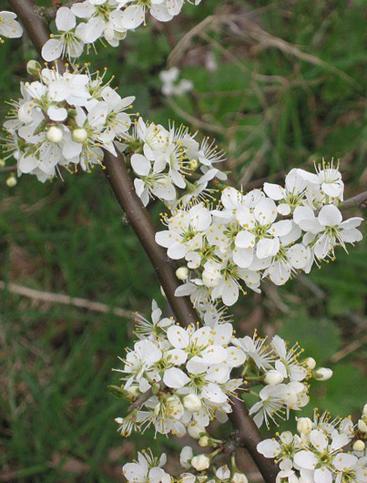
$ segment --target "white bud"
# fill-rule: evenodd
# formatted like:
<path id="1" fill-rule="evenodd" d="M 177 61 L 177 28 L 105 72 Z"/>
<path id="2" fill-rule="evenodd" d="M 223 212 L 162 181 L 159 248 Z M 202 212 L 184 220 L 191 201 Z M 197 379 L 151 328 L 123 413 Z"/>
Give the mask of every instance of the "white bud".
<path id="1" fill-rule="evenodd" d="M 266 384 L 271 385 L 276 385 L 282 383 L 284 379 L 283 375 L 278 371 L 276 370 L 270 370 L 265 374 L 265 378 L 264 379 Z"/>
<path id="2" fill-rule="evenodd" d="M 364 442 L 361 440 L 356 440 L 353 445 L 353 450 L 359 452 L 360 452 L 364 451 L 366 446 Z"/>
<path id="3" fill-rule="evenodd" d="M 62 129 L 56 126 L 51 126 L 48 130 L 46 136 L 48 141 L 49 141 L 53 143 L 59 143 L 63 138 L 63 133 Z"/>
<path id="4" fill-rule="evenodd" d="M 200 447 L 208 447 L 209 445 L 209 437 L 206 435 L 202 436 L 201 436 L 198 443 Z"/>
<path id="5" fill-rule="evenodd" d="M 87 131 L 83 128 L 75 128 L 72 133 L 72 140 L 78 143 L 83 143 L 87 140 L 88 136 L 88 135 Z"/>
<path id="6" fill-rule="evenodd" d="M 359 431 L 363 433 L 367 433 L 367 424 L 361 419 L 359 419 L 357 424 Z"/>
<path id="7" fill-rule="evenodd" d="M 235 472 L 232 477 L 231 482 L 234 483 L 248 483 L 248 480 L 245 474 L 241 473 Z"/>
<path id="8" fill-rule="evenodd" d="M 311 433 L 313 427 L 313 423 L 311 419 L 307 417 L 301 417 L 297 419 L 297 430 L 300 434 L 304 434 L 307 435 Z"/>
<path id="9" fill-rule="evenodd" d="M 307 368 L 311 369 L 311 370 L 315 369 L 316 365 L 316 360 L 314 358 L 310 357 L 306 358 L 304 361 L 305 365 L 306 363 Z"/>
<path id="10" fill-rule="evenodd" d="M 183 402 L 184 407 L 188 410 L 192 412 L 196 412 L 200 410 L 202 406 L 201 399 L 195 394 L 189 394 L 184 397 Z"/>
<path id="11" fill-rule="evenodd" d="M 367 404 L 365 404 L 363 408 L 362 413 L 363 416 L 367 416 Z"/>
<path id="12" fill-rule="evenodd" d="M 124 419 L 120 417 L 116 417 L 118 418 L 115 418 L 115 422 L 119 425 L 123 424 L 124 420 Z"/>
<path id="13" fill-rule="evenodd" d="M 13 175 L 12 175 L 8 177 L 6 181 L 6 185 L 10 188 L 12 188 L 16 186 L 17 184 L 17 180 L 15 176 Z"/>
<path id="14" fill-rule="evenodd" d="M 187 280 L 189 273 L 189 271 L 187 267 L 179 267 L 176 271 L 176 275 L 177 279 L 178 279 L 182 281 Z"/>
<path id="15" fill-rule="evenodd" d="M 326 368 L 322 367 L 314 371 L 314 378 L 317 380 L 321 381 L 325 381 L 331 378 L 333 374 L 333 372 L 330 368 Z"/>
<path id="16" fill-rule="evenodd" d="M 191 465 L 198 471 L 203 471 L 209 469 L 210 465 L 210 459 L 208 456 L 201 454 L 203 455 L 198 455 L 193 457 L 191 461 Z"/>
<path id="17" fill-rule="evenodd" d="M 37 76 L 39 75 L 42 68 L 41 64 L 37 61 L 33 60 L 29 60 L 26 67 L 27 71 L 27 73 L 33 76 Z"/>

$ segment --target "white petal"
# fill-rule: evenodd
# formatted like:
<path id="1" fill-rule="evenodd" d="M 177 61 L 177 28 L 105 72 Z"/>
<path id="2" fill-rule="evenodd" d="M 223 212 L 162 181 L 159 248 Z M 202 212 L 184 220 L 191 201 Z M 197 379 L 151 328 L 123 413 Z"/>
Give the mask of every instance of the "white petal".
<path id="1" fill-rule="evenodd" d="M 279 454 L 281 450 L 281 446 L 280 445 L 276 440 L 272 439 L 267 439 L 265 440 L 260 442 L 257 446 L 257 451 L 261 454 L 266 458 L 274 458 Z"/>
<path id="2" fill-rule="evenodd" d="M 255 236 L 251 233 L 248 231 L 241 231 L 236 235 L 235 242 L 236 247 L 241 248 L 253 248 L 255 245 Z"/>
<path id="3" fill-rule="evenodd" d="M 63 121 L 67 118 L 68 114 L 67 110 L 64 108 L 59 108 L 54 106 L 50 106 L 47 111 L 47 113 L 50 119 L 54 121 Z"/>
<path id="4" fill-rule="evenodd" d="M 264 183 L 263 189 L 267 196 L 272 199 L 278 201 L 284 198 L 285 194 L 285 192 L 284 188 L 279 185 L 271 183 Z"/>
<path id="5" fill-rule="evenodd" d="M 314 475 L 314 479 L 315 483 L 332 483 L 333 481 L 333 477 L 331 472 L 326 468 L 319 468 L 315 470 Z"/>
<path id="6" fill-rule="evenodd" d="M 122 27 L 127 30 L 135 29 L 143 23 L 145 18 L 144 11 L 144 7 L 139 5 L 129 5 L 123 12 L 123 14 L 120 19 Z"/>
<path id="7" fill-rule="evenodd" d="M 177 389 L 184 387 L 190 380 L 188 376 L 180 369 L 176 368 L 171 368 L 166 370 L 164 374 L 163 381 L 166 386 L 170 388 Z"/>
<path id="8" fill-rule="evenodd" d="M 175 325 L 168 328 L 167 333 L 167 337 L 172 346 L 176 348 L 182 349 L 186 347 L 189 343 L 190 339 L 188 334 L 186 330 L 179 326 Z"/>
<path id="9" fill-rule="evenodd" d="M 299 466 L 299 467 L 304 469 L 313 470 L 316 466 L 318 462 L 318 461 L 317 457 L 310 451 L 302 450 L 298 452 L 297 452 L 294 457 L 294 463 Z"/>
<path id="10" fill-rule="evenodd" d="M 310 434 L 309 439 L 310 437 L 310 441 L 315 448 L 320 452 L 326 449 L 328 445 L 328 439 L 324 433 L 320 430 L 313 430 Z"/>
<path id="11" fill-rule="evenodd" d="M 75 16 L 71 10 L 69 8 L 65 7 L 60 7 L 57 11 L 55 22 L 56 22 L 56 26 L 59 31 L 69 31 L 73 29 L 76 25 L 76 21 Z"/>
<path id="12" fill-rule="evenodd" d="M 253 248 L 235 248 L 233 252 L 233 262 L 241 268 L 249 268 L 252 263 L 254 256 L 254 252 Z"/>
<path id="13" fill-rule="evenodd" d="M 207 399 L 211 402 L 215 404 L 222 404 L 226 402 L 227 401 L 227 397 L 220 387 L 216 384 L 214 383 L 210 383 L 203 387 L 202 396 Z"/>
<path id="14" fill-rule="evenodd" d="M 340 453 L 335 456 L 333 460 L 333 464 L 337 470 L 342 471 L 352 468 L 356 465 L 358 461 L 357 457 L 351 454 L 345 453 Z"/>
<path id="15" fill-rule="evenodd" d="M 201 356 L 206 363 L 211 364 L 217 364 L 221 363 L 225 361 L 227 356 L 227 353 L 225 348 L 219 345 L 209 345 L 201 354 Z"/>
<path id="16" fill-rule="evenodd" d="M 147 176 L 149 173 L 151 169 L 151 165 L 150 161 L 146 159 L 146 157 L 140 154 L 133 154 L 131 157 L 131 165 L 134 171 L 140 176 Z"/>
<path id="17" fill-rule="evenodd" d="M 273 223 L 277 216 L 277 208 L 274 201 L 269 198 L 265 198 L 258 203 L 254 209 L 254 213 L 255 217 L 260 224 L 265 225 Z"/>
<path id="18" fill-rule="evenodd" d="M 276 236 L 280 237 L 288 235 L 292 229 L 293 225 L 292 221 L 288 220 L 282 220 L 277 222 L 273 223 L 268 232 L 274 236 Z"/>
<path id="19" fill-rule="evenodd" d="M 342 215 L 339 209 L 334 205 L 327 205 L 322 207 L 319 213 L 318 218 L 318 220 L 322 226 L 335 226 L 339 225 L 342 221 Z"/>
<path id="20" fill-rule="evenodd" d="M 256 248 L 256 256 L 260 259 L 265 259 L 265 258 L 274 256 L 278 253 L 280 246 L 279 239 L 277 238 L 269 239 L 271 238 L 264 238 L 259 241 Z"/>
<path id="21" fill-rule="evenodd" d="M 44 60 L 48 62 L 51 62 L 60 58 L 62 54 L 63 50 L 63 43 L 61 40 L 57 39 L 50 39 L 43 45 L 41 54 Z"/>

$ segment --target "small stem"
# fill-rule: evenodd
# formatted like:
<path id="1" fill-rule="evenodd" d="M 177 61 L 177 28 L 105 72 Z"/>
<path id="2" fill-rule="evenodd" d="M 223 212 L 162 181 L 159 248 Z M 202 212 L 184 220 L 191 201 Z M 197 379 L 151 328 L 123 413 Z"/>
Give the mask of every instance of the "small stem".
<path id="1" fill-rule="evenodd" d="M 360 193 L 342 202 L 340 206 L 342 209 L 346 209 L 354 207 L 358 207 L 365 208 L 367 207 L 367 191 Z"/>

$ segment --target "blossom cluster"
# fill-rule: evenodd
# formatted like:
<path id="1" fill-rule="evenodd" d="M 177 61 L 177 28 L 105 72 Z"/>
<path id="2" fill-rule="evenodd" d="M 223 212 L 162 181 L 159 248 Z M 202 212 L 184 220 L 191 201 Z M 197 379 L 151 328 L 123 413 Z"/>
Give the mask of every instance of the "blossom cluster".
<path id="1" fill-rule="evenodd" d="M 242 373 L 243 377 L 253 384 L 252 394 L 258 389 L 258 401 L 251 407 L 249 412 L 258 427 L 264 424 L 269 428 L 271 422 L 277 425 L 277 419 L 288 419 L 291 410 L 298 411 L 309 403 L 309 386 L 312 379 L 323 381 L 329 380 L 333 373 L 330 368 L 316 367 L 316 362 L 312 357 L 305 358 L 301 357 L 303 350 L 298 344 L 288 347 L 286 342 L 276 334 L 271 340 L 259 337 L 256 332 L 253 337 L 246 336 L 235 340 L 236 346 L 241 348 L 246 355 L 246 363 Z"/>
<path id="2" fill-rule="evenodd" d="M 13 38 L 20 38 L 23 34 L 23 29 L 20 23 L 16 19 L 17 17 L 15 13 L 8 11 L 0 11 L 0 37 Z"/>
<path id="3" fill-rule="evenodd" d="M 102 163 L 104 149 L 116 155 L 114 142 L 122 137 L 128 130 L 131 124 L 130 115 L 125 111 L 130 108 L 134 98 L 130 97 L 123 98 L 104 81 L 103 76 L 93 76 L 89 73 L 76 71 L 60 73 L 54 69 L 43 68 L 32 61 L 29 65 L 30 70 L 37 75 L 36 80 L 21 84 L 21 98 L 13 103 L 13 107 L 4 126 L 7 136 L 5 147 L 9 157 L 13 156 L 17 162 L 18 174 L 28 173 L 35 175 L 42 183 L 60 173 L 60 167 L 65 167 L 71 170 L 81 169 L 87 171 L 94 165 Z"/>
<path id="4" fill-rule="evenodd" d="M 250 411 L 257 425 L 289 416 L 290 410 L 298 410 L 307 404 L 310 379 L 327 380 L 333 373 L 327 368 L 315 369 L 316 363 L 313 359 L 300 360 L 301 350 L 297 345 L 288 349 L 286 343 L 277 335 L 270 341 L 261 338 L 256 334 L 252 337 L 236 338 L 231 323 L 223 323 L 212 327 L 208 326 L 183 328 L 176 324 L 173 318 L 162 318 L 162 312 L 153 300 L 151 321 L 139 316 L 136 332 L 139 339 L 122 360 L 123 367 L 116 370 L 122 374 L 122 386 L 117 389 L 133 403 L 126 418 L 116 418 L 121 433 L 127 437 L 133 430 L 142 431 L 152 424 L 158 433 L 182 436 L 188 432 L 192 438 L 201 438 L 212 419 L 224 423 L 232 410 L 231 397 L 238 397 L 237 390 L 246 390 L 247 380 L 256 381 L 254 389 L 264 386 L 259 392 L 258 400 Z M 238 374 L 234 376 L 233 371 L 236 367 Z"/>
<path id="5" fill-rule="evenodd" d="M 175 481 L 179 481 L 185 483 L 192 483 L 206 481 L 209 483 L 220 482 L 243 483 L 249 483 L 246 475 L 239 471 L 233 462 L 231 468 L 227 465 L 213 467 L 211 463 L 211 455 L 203 454 L 194 456 L 192 448 L 187 446 L 182 449 L 180 456 L 180 465 L 186 470 L 191 469 L 195 471 L 195 474 L 187 471 L 177 476 L 172 476 L 163 469 L 167 461 L 167 456 L 163 453 L 159 458 L 155 458 L 150 450 L 139 452 L 137 461 L 126 463 L 123 467 L 123 474 L 128 482 L 170 483 Z"/>
<path id="6" fill-rule="evenodd" d="M 228 307 L 237 301 L 240 292 L 248 288 L 259 293 L 261 280 L 267 278 L 277 285 L 285 284 L 292 275 L 302 271 L 309 273 L 313 265 L 323 260 L 335 258 L 335 247 L 340 246 L 346 249 L 346 245 L 361 241 L 362 235 L 357 228 L 363 220 L 359 216 L 345 220 L 338 206 L 343 199 L 344 186 L 339 170 L 331 164 L 322 163 L 314 174 L 301 169 L 292 169 L 285 179 L 285 186 L 265 182 L 263 189 L 255 189 L 245 194 L 232 187 L 227 187 L 222 191 L 220 201 L 214 209 L 204 202 L 191 206 L 178 206 L 166 221 L 167 229 L 156 234 L 156 242 L 167 249 L 167 254 L 172 259 L 185 261 L 185 283 L 177 289 L 176 295 L 181 296 L 189 295 L 196 308 L 203 313 L 213 301 L 221 301 Z"/>
<path id="7" fill-rule="evenodd" d="M 85 46 L 89 47 L 99 40 L 107 43 L 113 47 L 117 47 L 126 36 L 129 31 L 134 30 L 145 23 L 147 14 L 159 21 L 166 22 L 170 21 L 181 12 L 185 0 L 85 0 L 73 4 L 70 8 L 65 6 L 58 8 L 55 19 L 57 31 L 43 46 L 42 53 L 43 59 L 50 62 L 65 56 L 70 60 L 80 57 L 84 50 Z M 198 5 L 202 0 L 194 0 L 193 4 Z"/>
<path id="8" fill-rule="evenodd" d="M 223 155 L 210 140 L 206 138 L 199 143 L 186 127 L 182 126 L 176 129 L 174 125 L 167 129 L 161 125 L 153 123 L 146 123 L 143 119 L 139 118 L 130 133 L 125 136 L 125 154 L 129 159 L 135 177 L 134 184 L 136 192 L 145 206 L 149 203 L 150 199 L 156 198 L 162 201 L 172 209 L 179 204 L 185 206 L 206 196 L 210 193 L 209 183 L 215 179 L 223 181 L 228 177 L 215 166 L 224 160 Z"/>
<path id="9" fill-rule="evenodd" d="M 283 432 L 272 439 L 267 439 L 258 444 L 257 450 L 267 458 L 273 458 L 279 465 L 280 470 L 276 482 L 297 483 L 344 483 L 348 482 L 363 483 L 367 481 L 367 454 L 366 449 L 367 431 L 361 431 L 359 425 L 355 426 L 350 417 L 342 419 L 338 418 L 332 419 L 328 413 L 318 414 L 316 410 L 313 420 L 306 417 L 298 418 L 296 435 L 289 431 Z M 365 405 L 361 420 L 367 420 L 367 405 Z"/>
<path id="10" fill-rule="evenodd" d="M 139 406 L 133 409 L 126 418 L 117 421 L 120 425 L 120 431 L 125 435 L 129 435 L 132 430 L 141 430 L 153 424 L 156 432 L 164 434 L 172 433 L 182 437 L 187 432 L 193 437 L 198 438 L 213 419 L 223 422 L 227 420 L 227 414 L 231 412 L 230 398 L 242 384 L 242 379 L 231 377 L 232 368 L 242 366 L 246 358 L 243 351 L 232 344 L 233 328 L 231 324 L 223 324 L 213 328 L 207 326 L 199 327 L 190 326 L 186 328 L 178 326 L 172 318 L 161 318 L 161 311 L 153 301 L 152 310 L 152 322 L 141 319 L 137 332 L 140 338 L 123 360 L 123 368 L 118 370 L 122 375 L 123 384 L 122 389 L 124 393 L 130 400 L 138 402 Z"/>

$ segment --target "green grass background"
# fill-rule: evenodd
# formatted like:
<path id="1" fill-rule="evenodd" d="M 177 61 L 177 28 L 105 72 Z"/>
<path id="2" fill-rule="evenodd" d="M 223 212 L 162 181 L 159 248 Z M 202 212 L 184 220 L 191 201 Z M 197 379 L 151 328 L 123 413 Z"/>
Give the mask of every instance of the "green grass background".
<path id="1" fill-rule="evenodd" d="M 204 126 L 203 133 L 213 136 L 228 155 L 227 168 L 233 170 L 232 183 L 249 188 L 255 180 L 267 177 L 280 181 L 284 172 L 295 166 L 309 168 L 323 157 L 340 159 L 348 196 L 365 189 L 367 177 L 366 162 L 367 137 L 366 106 L 367 41 L 365 0 L 322 0 L 242 1 L 203 0 L 201 7 L 186 6 L 181 16 L 168 25 L 150 25 L 128 36 L 118 49 L 102 48 L 90 58 L 93 69 L 108 67 L 122 95 L 136 95 L 136 110 L 157 122 L 192 120 L 195 126 Z M 132 340 L 132 326 L 125 319 L 109 314 L 100 314 L 65 306 L 35 302 L 2 290 L 0 294 L 0 481 L 58 482 L 63 481 L 103 482 L 120 480 L 120 467 L 136 450 L 149 444 L 151 434 L 125 442 L 115 431 L 114 417 L 124 415 L 125 404 L 109 393 L 106 386 L 118 380 L 110 368 L 118 366 L 117 357 Z M 0 171 L 0 278 L 32 288 L 76 296 L 148 314 L 152 296 L 162 301 L 152 268 L 116 203 L 101 170 L 90 174 L 81 174 L 42 185 L 33 178 L 25 175 L 14 189 L 6 188 L 6 174 Z M 279 289 L 266 283 L 262 296 L 247 295 L 235 308 L 238 331 L 252 331 L 255 327 L 269 335 L 276 330 L 293 341 L 302 341 L 308 355 L 314 356 L 321 364 L 330 365 L 330 360 L 338 360 L 332 381 L 314 385 L 312 405 L 341 414 L 357 413 L 366 398 L 366 313 L 367 247 L 365 241 L 347 255 L 339 250 L 337 260 Z M 26 37 L 21 41 L 8 41 L 0 47 L 0 119 L 5 117 L 8 99 L 18 97 L 18 82 L 25 77 L 25 62 L 37 55 Z M 181 42 L 173 60 L 182 70 L 182 76 L 194 81 L 194 93 L 168 102 L 160 93 L 159 72 L 166 67 L 171 49 L 208 15 L 214 16 L 210 25 L 202 24 L 185 49 Z M 37 2 L 44 17 L 52 17 L 51 0 Z M 160 439 L 154 443 L 158 451 L 176 446 L 171 441 Z M 207 70 L 208 63 L 217 65 L 214 70 Z"/>

